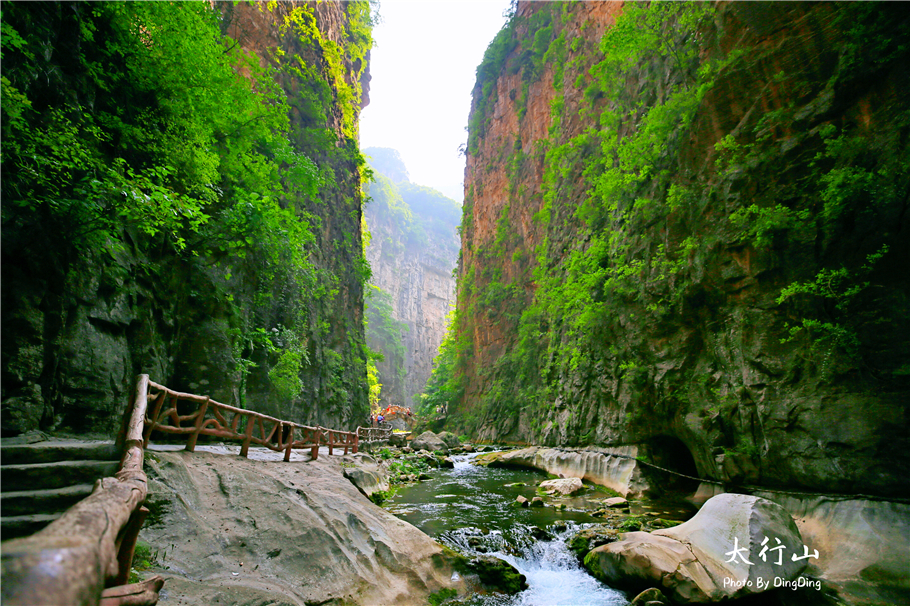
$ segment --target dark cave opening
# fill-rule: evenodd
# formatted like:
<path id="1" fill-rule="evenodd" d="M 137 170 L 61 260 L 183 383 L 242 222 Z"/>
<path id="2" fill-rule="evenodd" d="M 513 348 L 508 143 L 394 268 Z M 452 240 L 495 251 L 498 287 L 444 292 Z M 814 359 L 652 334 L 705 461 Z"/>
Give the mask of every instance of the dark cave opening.
<path id="1" fill-rule="evenodd" d="M 667 491 L 692 493 L 697 489 L 700 482 L 698 470 L 693 456 L 690 450 L 683 441 L 674 436 L 666 435 L 658 435 L 646 441 L 648 460 L 653 466 L 646 465 L 645 469 L 652 479 L 652 484 L 662 492 Z"/>

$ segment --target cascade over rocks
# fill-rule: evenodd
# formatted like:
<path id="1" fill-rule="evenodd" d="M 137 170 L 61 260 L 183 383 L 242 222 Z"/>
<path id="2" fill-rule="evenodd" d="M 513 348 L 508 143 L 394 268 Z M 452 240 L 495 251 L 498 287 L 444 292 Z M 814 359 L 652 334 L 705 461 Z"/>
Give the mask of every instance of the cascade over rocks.
<path id="1" fill-rule="evenodd" d="M 585 558 L 585 566 L 606 583 L 621 587 L 635 588 L 658 585 L 675 600 L 685 603 L 706 603 L 741 597 L 774 588 L 779 579 L 789 581 L 795 579 L 808 563 L 805 558 L 793 561 L 792 556 L 804 556 L 804 544 L 793 518 L 779 505 L 758 497 L 736 494 L 725 494 L 711 498 L 691 520 L 675 527 L 651 532 L 633 532 L 623 535 L 621 540 L 595 548 Z"/>

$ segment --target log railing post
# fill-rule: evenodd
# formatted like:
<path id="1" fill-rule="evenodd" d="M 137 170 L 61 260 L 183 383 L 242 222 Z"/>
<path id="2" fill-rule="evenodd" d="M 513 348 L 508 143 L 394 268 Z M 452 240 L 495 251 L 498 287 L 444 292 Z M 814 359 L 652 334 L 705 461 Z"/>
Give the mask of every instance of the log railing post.
<path id="1" fill-rule="evenodd" d="M 118 561 L 118 574 L 112 586 L 126 585 L 129 581 L 133 558 L 139 533 L 146 518 L 150 510 L 143 506 L 134 511 L 122 533 L 117 557 Z"/>
<path id="2" fill-rule="evenodd" d="M 245 458 L 247 457 L 252 435 L 253 427 L 255 423 L 255 419 L 250 416 L 246 416 L 246 427 L 244 439 L 240 453 L 240 456 Z"/>
<path id="3" fill-rule="evenodd" d="M 284 461 L 286 462 L 290 461 L 291 454 L 294 441 L 294 435 L 295 427 L 290 424 L 288 433 L 286 446 L 285 450 Z"/>
<path id="4" fill-rule="evenodd" d="M 359 434 L 355 432 L 353 435 L 353 453 L 356 454 L 358 453 L 359 441 Z"/>
<path id="5" fill-rule="evenodd" d="M 208 396 L 205 401 L 199 409 L 199 413 L 195 423 L 195 430 L 190 434 L 186 445 L 185 450 L 189 452 L 194 452 L 198 436 L 202 428 L 210 399 Z"/>
<path id="6" fill-rule="evenodd" d="M 311 449 L 311 460 L 317 460 L 318 456 L 319 446 L 322 436 L 319 428 L 316 428 L 313 433 L 314 439 L 314 445 Z"/>
<path id="7" fill-rule="evenodd" d="M 151 434 L 158 422 L 158 416 L 160 415 L 161 409 L 166 399 L 166 391 L 161 391 L 156 399 L 153 407 L 151 416 L 146 416 L 149 422 L 144 426 L 143 444 L 143 448 L 147 447 Z"/>

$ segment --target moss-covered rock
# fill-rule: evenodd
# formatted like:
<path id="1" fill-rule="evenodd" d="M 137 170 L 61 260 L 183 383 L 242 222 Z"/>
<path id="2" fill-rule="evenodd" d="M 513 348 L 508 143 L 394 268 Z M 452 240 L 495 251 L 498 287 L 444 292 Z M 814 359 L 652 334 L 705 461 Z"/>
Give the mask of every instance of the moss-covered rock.
<path id="1" fill-rule="evenodd" d="M 514 567 L 503 560 L 490 556 L 481 556 L 467 561 L 467 568 L 477 574 L 481 582 L 487 587 L 493 590 L 509 594 L 514 594 L 528 588 L 526 577 L 518 572 Z"/>
<path id="2" fill-rule="evenodd" d="M 571 536 L 566 543 L 569 549 L 582 561 L 587 553 L 596 547 L 618 540 L 621 531 L 604 524 L 592 526 L 584 529 Z"/>

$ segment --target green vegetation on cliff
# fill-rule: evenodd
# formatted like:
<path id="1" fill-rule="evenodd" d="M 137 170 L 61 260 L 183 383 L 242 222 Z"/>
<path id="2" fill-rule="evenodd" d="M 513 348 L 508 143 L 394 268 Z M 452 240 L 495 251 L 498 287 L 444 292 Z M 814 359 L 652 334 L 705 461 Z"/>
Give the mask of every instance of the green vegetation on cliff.
<path id="1" fill-rule="evenodd" d="M 841 389 L 854 393 L 851 402 L 888 407 L 906 395 L 908 282 L 902 268 L 910 254 L 902 233 L 909 189 L 907 79 L 899 74 L 910 53 L 908 20 L 884 3 L 792 7 L 785 17 L 755 6 L 718 7 L 709 3 L 626 3 L 617 21 L 598 39 L 586 34 L 592 24 L 572 20 L 589 10 L 563 2 L 521 9 L 491 44 L 478 73 L 469 131 L 469 153 L 477 164 L 465 203 L 459 297 L 449 355 L 441 356 L 433 399 L 449 399 L 453 421 L 468 431 L 549 443 L 630 443 L 666 434 L 686 440 L 702 473 L 716 475 L 714 453 L 729 452 L 752 481 L 784 472 L 760 467 L 774 446 L 778 463 L 791 451 L 773 433 L 805 422 L 807 433 L 821 431 L 816 403 Z M 497 182 L 484 176 L 501 169 L 507 180 L 498 219 L 478 226 L 476 205 Z M 548 136 L 529 142 L 531 89 L 550 98 Z M 519 132 L 494 131 L 493 109 L 518 115 Z M 812 471 L 782 481 L 813 483 L 830 454 L 819 454 Z M 778 410 L 756 408 L 765 402 L 790 402 L 790 421 L 777 419 Z M 852 464 L 841 486 L 864 481 Z M 827 49 L 806 62 L 794 58 L 814 51 L 807 40 Z M 752 33 L 778 31 L 776 45 Z M 497 94 L 504 81 L 512 89 L 507 100 Z"/>
<path id="2" fill-rule="evenodd" d="M 359 81 L 370 45 L 370 5 L 366 2 L 345 3 L 341 32 L 328 32 L 318 21 L 314 4 L 213 6 L 203 3 L 27 3 L 3 2 L 3 129 L 4 403 L 4 429 L 62 426 L 81 431 L 116 425 L 115 411 L 137 371 L 150 372 L 156 380 L 297 420 L 362 418 L 366 410 L 366 358 L 358 311 L 369 272 L 360 243 L 360 182 L 365 163 L 356 146 Z M 276 48 L 244 37 L 241 21 L 258 19 L 274 32 Z M 104 386 L 87 398 L 74 395 L 93 381 Z M 82 347 L 94 352 L 96 362 L 79 358 Z"/>

